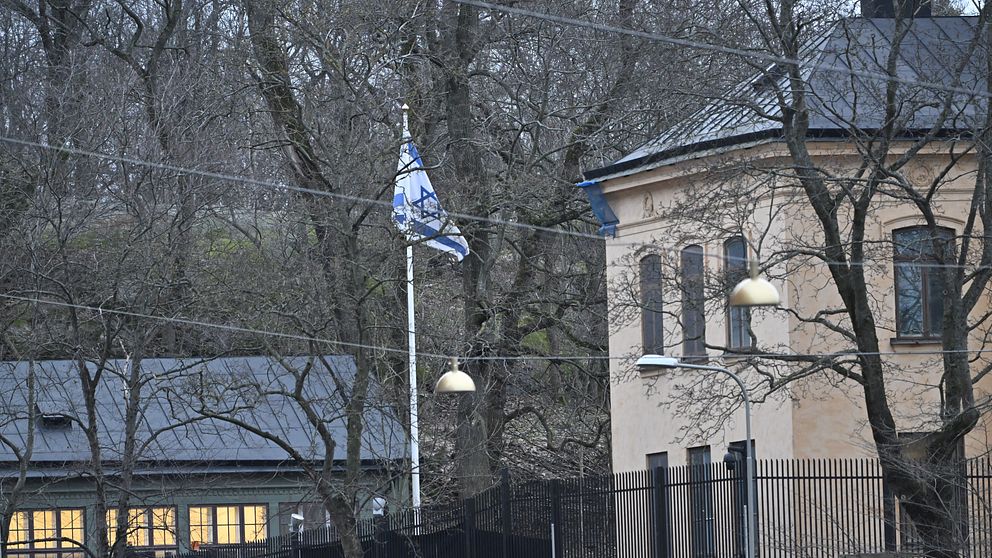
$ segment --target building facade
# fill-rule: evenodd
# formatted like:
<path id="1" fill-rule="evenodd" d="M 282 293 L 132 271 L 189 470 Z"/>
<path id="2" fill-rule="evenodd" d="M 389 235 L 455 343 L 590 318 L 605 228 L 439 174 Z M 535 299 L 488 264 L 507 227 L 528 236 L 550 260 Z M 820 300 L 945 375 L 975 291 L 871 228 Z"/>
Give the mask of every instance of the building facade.
<path id="1" fill-rule="evenodd" d="M 343 473 L 347 434 L 343 386 L 350 386 L 355 375 L 354 362 L 346 356 L 280 358 L 242 357 L 207 359 L 154 359 L 87 364 L 92 373 L 103 370 L 95 396 L 96 448 L 85 430 L 90 422 L 77 361 L 0 362 L 3 416 L 0 432 L 5 444 L 0 451 L 0 506 L 16 491 L 17 508 L 11 517 L 5 555 L 23 558 L 84 557 L 83 547 L 93 547 L 103 523 L 111 546 L 116 538 L 117 513 L 127 509 L 127 551 L 146 556 L 162 557 L 194 549 L 255 541 L 288 532 L 291 514 L 303 515 L 306 528 L 331 524 L 311 478 L 300 464 L 299 456 L 319 469 L 327 452 L 297 396 L 318 413 L 336 441 L 333 470 Z M 399 506 L 406 502 L 404 480 L 405 449 L 403 427 L 373 381 L 365 413 L 361 452 L 362 477 L 355 488 L 364 514 L 371 514 L 373 497 L 383 497 Z M 96 501 L 98 493 L 106 499 L 104 522 L 98 521 Z M 24 485 L 16 485 L 24 469 Z M 127 505 L 119 504 L 125 492 Z"/>
<path id="2" fill-rule="evenodd" d="M 613 465 L 617 471 L 714 462 L 741 452 L 746 434 L 737 386 L 719 377 L 686 370 L 642 374 L 632 364 L 642 354 L 662 354 L 729 367 L 743 375 L 757 401 L 752 415 L 757 459 L 873 457 L 875 452 L 861 387 L 855 379 L 815 361 L 857 350 L 837 328 L 845 328 L 844 304 L 832 279 L 817 218 L 797 179 L 797 161 L 786 142 L 781 119 L 781 94 L 790 84 L 784 69 L 777 63 L 617 163 L 587 172 L 584 186 L 604 227 L 610 288 L 610 353 L 614 358 L 611 371 Z M 970 66 L 969 38 L 976 36 L 976 17 L 911 18 L 907 35 L 898 42 L 894 18 L 845 18 L 810 40 L 799 64 L 809 100 L 808 167 L 825 176 L 834 192 L 863 180 L 871 162 L 870 140 L 885 131 L 884 81 L 836 71 L 838 65 L 859 72 L 881 71 L 876 63 L 898 47 L 899 73 L 922 83 L 958 84 L 984 92 L 984 71 Z M 865 274 L 887 372 L 887 391 L 899 430 L 908 442 L 931 427 L 928 421 L 940 403 L 942 288 L 933 232 L 915 200 L 890 191 L 874 201 L 867 216 Z M 938 237 L 961 246 L 980 166 L 968 135 L 984 125 L 975 94 L 948 102 L 950 118 L 942 118 L 933 106 L 939 95 L 923 87 L 906 93 L 899 133 L 890 136 L 888 159 L 907 159 L 890 183 L 933 194 L 924 204 L 934 213 Z M 749 260 L 755 257 L 783 297 L 777 309 L 727 307 L 729 287 L 747 275 Z M 984 379 L 987 297 L 976 307 L 969 345 L 979 396 L 989 393 Z M 984 455 L 989 445 L 984 421 L 968 436 L 963 449 L 969 455 Z M 920 141 L 933 126 L 940 129 L 926 141 Z M 749 356 L 763 353 L 777 356 L 759 359 Z M 947 70 L 965 67 L 959 75 Z"/>

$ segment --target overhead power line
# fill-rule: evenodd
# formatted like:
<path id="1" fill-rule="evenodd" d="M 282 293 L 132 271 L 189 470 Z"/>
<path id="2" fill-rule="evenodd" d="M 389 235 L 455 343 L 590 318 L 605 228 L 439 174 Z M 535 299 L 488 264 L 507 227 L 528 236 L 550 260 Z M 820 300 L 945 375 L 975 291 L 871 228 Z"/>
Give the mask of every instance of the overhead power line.
<path id="1" fill-rule="evenodd" d="M 476 0 L 453 0 L 458 3 L 515 15 L 552 22 L 562 25 L 630 36 L 684 47 L 701 49 L 755 59 L 773 64 L 801 65 L 801 59 L 784 57 L 771 54 L 680 38 L 658 33 L 635 30 L 529 10 L 513 6 L 497 4 Z M 816 68 L 833 73 L 845 74 L 853 76 L 919 86 L 929 89 L 985 98 L 992 98 L 992 93 L 984 91 L 959 87 L 953 87 L 934 82 L 928 82 L 876 72 L 855 69 L 847 66 L 819 63 Z"/>
<path id="2" fill-rule="evenodd" d="M 0 142 L 123 163 L 214 179 L 227 182 L 241 183 L 278 192 L 287 191 L 353 202 L 367 203 L 392 211 L 392 202 L 388 201 L 341 193 L 331 192 L 220 172 L 197 169 L 152 161 L 121 155 L 116 155 L 63 146 L 55 146 L 30 140 L 0 136 Z M 474 221 L 520 229 L 544 232 L 561 236 L 593 240 L 603 242 L 603 237 L 596 234 L 553 227 L 547 227 L 487 216 L 455 212 L 447 212 L 448 216 L 469 221 Z M 636 248 L 646 248 L 652 251 L 667 253 L 677 257 L 681 252 L 681 248 L 664 246 L 651 242 L 628 242 L 609 239 L 609 245 Z M 807 256 L 812 262 L 821 265 L 837 264 L 855 267 L 887 266 L 891 263 L 889 259 L 877 263 L 865 262 L 840 262 Z M 928 267 L 975 269 L 975 265 L 941 264 L 928 263 Z M 721 255 L 707 252 L 702 255 L 706 258 L 723 262 L 726 258 Z"/>
<path id="3" fill-rule="evenodd" d="M 668 35 L 619 27 L 478 0 L 454 0 L 459 3 L 513 15 L 542 20 L 562 25 L 636 37 L 646 40 L 746 57 L 771 63 L 788 64 L 801 64 L 802 60 L 765 53 L 675 37 Z M 264 180 L 149 161 L 121 155 L 115 155 L 62 146 L 56 146 L 24 139 L 0 136 L 0 142 L 33 147 L 143 166 L 231 182 L 238 182 L 279 191 L 290 191 L 348 201 L 366 203 L 391 208 L 391 201 L 382 200 L 279 183 Z M 817 66 L 827 71 L 867 78 L 891 81 L 947 92 L 987 98 L 992 98 L 992 93 L 889 75 L 884 73 L 853 69 L 849 67 L 821 63 Z M 596 234 L 535 225 L 481 215 L 453 212 L 447 212 L 451 217 L 571 237 L 602 241 L 602 237 Z M 644 248 L 677 254 L 680 249 L 661 246 L 653 243 L 612 241 L 610 245 Z M 815 258 L 816 263 L 824 265 L 838 264 L 852 266 L 869 266 L 874 264 L 863 262 L 838 262 Z M 942 267 L 973 269 L 972 265 L 938 264 Z M 723 261 L 725 257 L 707 252 L 704 257 Z"/>
<path id="4" fill-rule="evenodd" d="M 179 317 L 170 317 L 125 310 L 113 309 L 49 299 L 27 297 L 0 293 L 0 297 L 22 302 L 90 311 L 99 315 L 107 314 L 201 327 L 241 333 L 254 334 L 356 349 L 366 349 L 408 355 L 408 349 L 340 341 L 304 335 L 266 330 L 244 326 L 218 323 Z M 749 355 L 745 353 L 730 355 L 739 358 L 745 358 L 749 356 L 773 359 L 795 357 L 826 359 L 865 356 L 910 356 L 921 355 L 934 356 L 948 354 L 979 354 L 992 353 L 992 348 L 982 349 L 905 351 L 880 351 L 874 352 L 842 351 L 822 353 L 773 353 Z M 631 355 L 614 356 L 606 355 L 499 355 L 465 356 L 453 355 L 464 361 L 537 361 L 560 362 L 619 360 L 633 361 L 636 357 Z M 448 359 L 451 355 L 418 351 L 418 356 Z"/>

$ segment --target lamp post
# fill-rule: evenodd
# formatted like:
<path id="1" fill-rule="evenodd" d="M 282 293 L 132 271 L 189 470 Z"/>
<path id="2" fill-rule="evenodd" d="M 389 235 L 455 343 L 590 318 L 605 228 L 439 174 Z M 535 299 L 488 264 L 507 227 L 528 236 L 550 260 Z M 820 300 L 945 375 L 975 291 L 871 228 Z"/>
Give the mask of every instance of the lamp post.
<path id="1" fill-rule="evenodd" d="M 676 358 L 650 354 L 639 358 L 636 365 L 639 370 L 678 369 L 691 369 L 712 371 L 723 373 L 731 377 L 740 387 L 744 401 L 746 433 L 745 447 L 746 475 L 746 495 L 747 503 L 745 507 L 746 529 L 745 545 L 748 558 L 755 558 L 754 540 L 755 534 L 753 514 L 756 509 L 756 496 L 754 488 L 754 473 L 753 440 L 751 424 L 751 405 L 749 392 L 744 382 L 738 375 L 723 367 L 685 363 Z"/>
<path id="2" fill-rule="evenodd" d="M 648 354 L 639 358 L 636 363 L 636 367 L 641 370 L 676 369 L 690 369 L 711 371 L 726 374 L 734 380 L 741 390 L 745 408 L 746 439 L 745 444 L 746 478 L 746 495 L 747 503 L 745 507 L 746 525 L 746 558 L 756 558 L 754 515 L 757 509 L 754 482 L 754 465 L 750 394 L 745 383 L 737 374 L 726 368 L 715 366 L 686 363 L 676 358 L 653 354 Z M 728 302 L 732 306 L 775 306 L 779 304 L 780 298 L 778 291 L 768 280 L 758 277 L 758 263 L 753 258 L 750 263 L 750 277 L 737 284 L 730 294 Z"/>
<path id="3" fill-rule="evenodd" d="M 293 558 L 300 558 L 301 553 L 300 546 L 300 539 L 302 535 L 305 519 L 303 515 L 294 512 L 290 517 L 290 525 L 291 539 L 290 543 L 291 547 L 291 553 Z"/>
<path id="4" fill-rule="evenodd" d="M 476 387 L 474 381 L 469 375 L 459 369 L 457 357 L 450 357 L 449 361 L 450 369 L 440 377 L 435 385 L 435 393 L 445 393 L 454 394 L 476 392 Z M 419 514 L 417 522 L 418 528 L 417 534 L 419 534 Z M 418 509 L 415 513 L 420 514 Z"/>

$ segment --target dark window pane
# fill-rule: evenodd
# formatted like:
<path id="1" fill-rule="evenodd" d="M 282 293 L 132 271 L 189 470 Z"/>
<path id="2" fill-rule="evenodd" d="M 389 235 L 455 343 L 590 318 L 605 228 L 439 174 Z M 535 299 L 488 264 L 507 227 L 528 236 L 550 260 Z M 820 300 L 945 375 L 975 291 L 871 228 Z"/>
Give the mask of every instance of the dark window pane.
<path id="1" fill-rule="evenodd" d="M 741 237 L 735 237 L 726 241 L 724 246 L 726 271 L 726 286 L 728 295 L 733 287 L 747 276 L 747 246 L 745 240 Z M 749 333 L 750 321 L 750 309 L 745 307 L 728 307 L 728 347 L 733 348 L 744 348 L 752 346 L 753 342 Z"/>
<path id="2" fill-rule="evenodd" d="M 938 269 L 929 269 L 927 275 L 926 298 L 927 296 L 927 318 L 929 330 L 928 333 L 933 336 L 938 336 L 942 334 L 943 316 L 943 299 L 944 283 L 942 271 Z"/>
<path id="3" fill-rule="evenodd" d="M 320 502 L 285 502 L 279 504 L 279 507 L 277 520 L 281 534 L 285 534 L 290 532 L 291 520 L 291 514 L 298 514 L 304 516 L 303 525 L 304 529 L 312 529 L 329 525 L 329 521 L 326 515 L 326 508 Z"/>
<path id="4" fill-rule="evenodd" d="M 711 451 L 710 446 L 700 446 L 687 449 L 689 465 L 692 466 L 709 465 L 711 462 Z"/>
<path id="5" fill-rule="evenodd" d="M 917 259 L 928 256 L 932 252 L 929 240 L 929 235 L 926 229 L 922 227 L 915 227 L 908 229 L 902 229 L 894 232 L 895 254 L 901 258 L 912 259 Z"/>
<path id="6" fill-rule="evenodd" d="M 649 453 L 646 457 L 648 469 L 654 469 L 659 467 L 666 468 L 668 467 L 668 456 L 667 452 Z"/>
<path id="7" fill-rule="evenodd" d="M 728 270 L 746 270 L 747 264 L 747 253 L 746 244 L 743 238 L 739 237 L 735 237 L 728 240 L 725 245 L 725 251 Z"/>
<path id="8" fill-rule="evenodd" d="M 894 250 L 897 332 L 898 336 L 931 338 L 940 336 L 942 331 L 944 282 L 941 265 L 946 261 L 953 261 L 954 231 L 944 228 L 938 229 L 936 242 L 927 227 L 913 227 L 893 231 Z"/>
<path id="9" fill-rule="evenodd" d="M 728 452 L 734 459 L 733 465 L 734 471 L 733 475 L 738 481 L 734 483 L 735 489 L 732 495 L 732 499 L 734 511 L 734 529 L 737 534 L 736 539 L 738 556 L 743 556 L 746 545 L 745 533 L 747 529 L 747 508 L 749 504 L 745 480 L 746 476 L 746 453 L 747 445 L 744 440 L 731 441 L 728 446 Z M 761 533 L 758 527 L 758 520 L 760 516 L 757 507 L 751 510 L 751 515 L 757 532 Z M 750 446 L 751 458 L 755 459 L 755 442 L 752 438 Z M 752 487 L 756 494 L 758 489 L 757 479 L 752 479 Z M 760 540 L 755 540 L 756 547 Z M 760 503 L 756 500 L 755 505 Z"/>
<path id="10" fill-rule="evenodd" d="M 729 311 L 729 343 L 730 347 L 735 348 L 747 347 L 751 345 L 750 335 L 748 329 L 750 314 L 748 308 L 738 307 L 731 307 Z"/>
<path id="11" fill-rule="evenodd" d="M 698 557 L 710 557 L 715 555 L 715 540 L 714 507 L 710 465 L 711 461 L 710 446 L 690 448 L 687 454 L 689 467 L 691 518 L 690 541 L 692 548 L 692 555 Z"/>
<path id="12" fill-rule="evenodd" d="M 650 525 L 660 526 L 661 530 L 655 537 L 651 537 L 648 556 L 656 557 L 674 557 L 673 530 L 671 521 L 659 521 L 672 516 L 672 500 L 677 497 L 676 491 L 672 490 L 653 490 L 650 512 Z M 658 482 L 663 485 L 673 482 L 668 471 L 669 464 L 667 452 L 659 452 L 646 455 L 647 467 L 651 473 L 652 483 Z"/>
<path id="13" fill-rule="evenodd" d="M 682 252 L 681 264 L 682 270 L 683 314 L 683 334 L 684 340 L 683 355 L 705 355 L 704 278 L 703 249 L 699 246 L 688 246 Z"/>
<path id="14" fill-rule="evenodd" d="M 659 255 L 647 255 L 640 262 L 640 276 L 642 343 L 644 353 L 664 354 L 662 312 L 662 286 L 661 261 Z"/>
<path id="15" fill-rule="evenodd" d="M 923 334 L 923 304 L 922 271 L 919 267 L 911 265 L 896 265 L 896 285 L 898 305 L 897 309 L 898 333 L 905 336 L 919 336 Z"/>

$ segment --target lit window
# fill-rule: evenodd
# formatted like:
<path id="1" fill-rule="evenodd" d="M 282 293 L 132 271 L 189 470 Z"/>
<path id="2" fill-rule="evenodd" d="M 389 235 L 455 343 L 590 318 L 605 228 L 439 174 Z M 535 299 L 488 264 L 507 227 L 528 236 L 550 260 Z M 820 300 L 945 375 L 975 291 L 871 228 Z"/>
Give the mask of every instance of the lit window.
<path id="1" fill-rule="evenodd" d="M 260 505 L 219 505 L 217 506 L 198 506 L 190 507 L 190 541 L 194 543 L 207 544 L 235 544 L 260 540 L 267 536 L 266 520 L 267 516 L 267 507 Z"/>
<path id="2" fill-rule="evenodd" d="M 725 277 L 728 293 L 738 282 L 747 277 L 747 246 L 744 238 L 738 236 L 727 240 L 724 245 L 725 259 Z M 728 306 L 727 322 L 728 326 L 728 348 L 732 349 L 743 348 L 749 348 L 754 344 L 750 334 L 750 324 L 751 320 L 750 309 L 746 307 L 740 307 Z"/>
<path id="3" fill-rule="evenodd" d="M 896 318 L 897 333 L 898 337 L 923 338 L 939 338 L 942 332 L 944 279 L 939 265 L 942 260 L 940 254 L 948 244 L 953 243 L 953 231 L 944 228 L 938 229 L 937 243 L 926 227 L 912 227 L 893 231 L 895 276 Z"/>
<path id="4" fill-rule="evenodd" d="M 248 506 L 243 509 L 245 532 L 245 541 L 252 541 L 265 538 L 266 533 L 266 527 L 265 508 L 258 506 Z"/>
<path id="5" fill-rule="evenodd" d="M 59 529 L 61 537 L 70 539 L 83 544 L 85 533 L 83 521 L 84 514 L 82 510 L 75 509 L 73 510 L 60 510 L 60 525 Z"/>
<path id="6" fill-rule="evenodd" d="M 190 540 L 193 545 L 200 544 L 211 544 L 214 542 L 213 531 L 213 521 L 212 508 L 204 507 L 190 507 Z"/>
<path id="7" fill-rule="evenodd" d="M 238 507 L 229 506 L 215 508 L 216 513 L 217 541 L 218 544 L 233 544 L 242 542 L 240 524 L 238 516 Z"/>
<path id="8" fill-rule="evenodd" d="M 133 547 L 175 547 L 175 509 L 171 507 L 150 507 L 146 508 L 129 508 L 126 537 L 127 545 Z M 109 544 L 113 545 L 116 539 L 117 517 L 117 509 L 112 509 L 107 512 L 106 518 Z"/>
<path id="9" fill-rule="evenodd" d="M 25 541 L 31 540 L 29 523 L 25 512 L 15 512 L 12 517 L 9 528 L 8 542 L 8 546 L 13 547 L 22 547 L 26 546 Z"/>
<path id="10" fill-rule="evenodd" d="M 175 529 L 176 523 L 175 508 L 169 507 L 150 508 L 151 530 L 152 546 L 176 546 Z"/>
<path id="11" fill-rule="evenodd" d="M 56 521 L 58 515 L 56 510 L 40 510 L 31 512 L 33 527 L 32 533 L 35 544 L 35 548 L 54 548 L 58 546 L 58 541 L 54 540 L 58 535 L 58 527 Z"/>
<path id="12" fill-rule="evenodd" d="M 44 556 L 63 558 L 81 558 L 82 554 L 77 550 L 85 541 L 84 517 L 82 509 L 48 509 L 44 510 L 19 511 L 14 513 L 10 521 L 7 556 L 41 556 L 36 552 L 42 549 L 46 551 Z"/>

